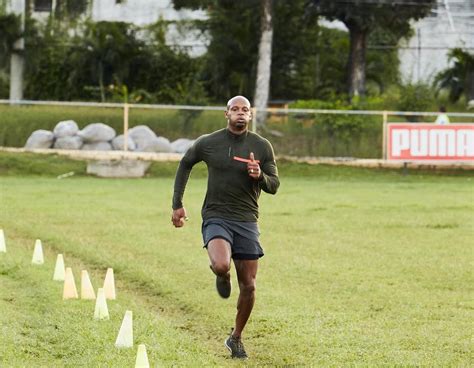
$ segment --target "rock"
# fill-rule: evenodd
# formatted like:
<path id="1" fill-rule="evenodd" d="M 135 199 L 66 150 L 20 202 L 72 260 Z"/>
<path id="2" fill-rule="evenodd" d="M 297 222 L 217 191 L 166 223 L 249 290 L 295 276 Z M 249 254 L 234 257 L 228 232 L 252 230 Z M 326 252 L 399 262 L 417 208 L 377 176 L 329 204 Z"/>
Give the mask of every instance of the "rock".
<path id="1" fill-rule="evenodd" d="M 58 149 L 75 150 L 79 150 L 83 146 L 83 142 L 81 138 L 81 137 L 77 136 L 68 136 L 56 139 L 53 148 Z"/>
<path id="2" fill-rule="evenodd" d="M 172 152 L 172 148 L 170 143 L 169 140 L 163 137 L 156 137 L 150 141 L 148 141 L 146 146 L 142 148 L 142 151 L 147 152 L 165 152 L 167 153 Z"/>
<path id="3" fill-rule="evenodd" d="M 81 149 L 83 150 L 96 151 L 111 151 L 112 149 L 112 145 L 108 142 L 107 142 L 101 141 L 103 142 L 98 142 L 86 143 L 83 145 Z"/>
<path id="4" fill-rule="evenodd" d="M 27 141 L 25 145 L 25 148 L 32 149 L 42 149 L 51 148 L 53 144 L 54 140 L 54 135 L 51 131 L 43 130 L 35 130 L 30 136 Z"/>
<path id="5" fill-rule="evenodd" d="M 184 153 L 193 145 L 194 141 L 186 138 L 180 138 L 170 143 L 173 152 L 180 153 Z"/>
<path id="6" fill-rule="evenodd" d="M 151 164 L 151 162 L 135 160 L 102 160 L 98 161 L 92 161 L 88 163 L 87 168 L 87 173 L 96 175 L 102 177 L 143 177 L 146 171 Z"/>
<path id="7" fill-rule="evenodd" d="M 58 123 L 55 127 L 53 131 L 56 138 L 60 138 L 68 136 L 72 136 L 76 135 L 79 130 L 79 129 L 76 122 L 72 120 L 65 120 L 67 121 L 62 121 Z"/>
<path id="8" fill-rule="evenodd" d="M 110 141 L 117 135 L 114 129 L 102 123 L 95 123 L 93 124 L 89 124 L 85 128 L 78 132 L 78 136 L 80 136 L 86 144 L 87 143 L 105 141 Z"/>
<path id="9" fill-rule="evenodd" d="M 119 135 L 112 140 L 112 146 L 114 150 L 123 150 L 124 146 L 124 135 Z M 132 138 L 131 139 L 130 134 L 127 138 L 128 144 L 128 151 L 132 151 L 136 150 L 136 145 Z"/>
<path id="10" fill-rule="evenodd" d="M 135 142 L 137 151 L 144 151 L 146 147 L 150 146 L 152 144 L 153 140 L 157 138 L 156 134 L 147 126 L 143 125 L 139 125 L 129 129 L 128 134 L 131 139 Z"/>

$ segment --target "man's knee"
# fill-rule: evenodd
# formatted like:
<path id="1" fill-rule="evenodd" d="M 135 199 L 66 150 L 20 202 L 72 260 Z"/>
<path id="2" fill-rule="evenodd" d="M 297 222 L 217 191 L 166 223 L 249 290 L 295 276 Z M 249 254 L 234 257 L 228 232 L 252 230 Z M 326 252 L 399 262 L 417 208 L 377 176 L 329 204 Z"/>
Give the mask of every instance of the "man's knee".
<path id="1" fill-rule="evenodd" d="M 255 293 L 256 289 L 256 284 L 254 280 L 253 282 L 243 283 L 240 284 L 240 292 L 243 294 L 247 295 L 251 295 Z"/>
<path id="2" fill-rule="evenodd" d="M 213 272 L 220 276 L 226 275 L 230 270 L 230 263 L 228 262 L 224 262 L 220 261 L 222 262 L 213 262 L 212 265 Z"/>

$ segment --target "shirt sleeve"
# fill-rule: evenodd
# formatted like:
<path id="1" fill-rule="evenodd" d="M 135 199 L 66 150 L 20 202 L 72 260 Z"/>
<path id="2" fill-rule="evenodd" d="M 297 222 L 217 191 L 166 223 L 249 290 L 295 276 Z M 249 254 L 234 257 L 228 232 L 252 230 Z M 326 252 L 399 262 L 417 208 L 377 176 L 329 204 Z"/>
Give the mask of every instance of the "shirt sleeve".
<path id="1" fill-rule="evenodd" d="M 192 169 L 194 165 L 202 160 L 200 153 L 200 139 L 198 139 L 187 151 L 181 160 L 176 173 L 174 185 L 174 190 L 172 202 L 172 209 L 175 210 L 183 207 L 182 201 L 186 185 L 190 175 Z"/>
<path id="2" fill-rule="evenodd" d="M 280 183 L 278 175 L 278 171 L 276 163 L 273 149 L 270 143 L 267 140 L 267 153 L 264 161 L 261 166 L 262 174 L 261 178 L 259 180 L 259 186 L 264 192 L 275 195 L 280 185 Z"/>

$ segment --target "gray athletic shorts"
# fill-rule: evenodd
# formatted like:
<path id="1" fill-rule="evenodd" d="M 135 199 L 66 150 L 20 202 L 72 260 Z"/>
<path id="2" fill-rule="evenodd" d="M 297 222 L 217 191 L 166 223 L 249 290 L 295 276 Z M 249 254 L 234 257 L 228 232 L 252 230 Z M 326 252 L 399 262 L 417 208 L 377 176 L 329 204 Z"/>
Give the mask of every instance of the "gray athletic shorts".
<path id="1" fill-rule="evenodd" d="M 248 222 L 234 221 L 218 218 L 210 218 L 212 219 L 205 220 L 202 225 L 202 231 L 204 246 L 206 248 L 208 244 L 212 239 L 219 238 L 226 240 L 231 246 L 232 254 L 232 258 L 237 259 L 250 260 L 254 260 L 258 259 L 264 255 L 263 250 L 259 242 L 259 236 L 260 234 L 257 222 Z"/>

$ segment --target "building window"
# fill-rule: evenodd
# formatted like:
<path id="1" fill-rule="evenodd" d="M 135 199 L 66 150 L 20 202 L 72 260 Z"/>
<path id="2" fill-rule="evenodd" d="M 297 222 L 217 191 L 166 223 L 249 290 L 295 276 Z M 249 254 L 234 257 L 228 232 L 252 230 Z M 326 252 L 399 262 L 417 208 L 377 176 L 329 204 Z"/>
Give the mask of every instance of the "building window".
<path id="1" fill-rule="evenodd" d="M 34 3 L 34 11 L 39 12 L 51 12 L 52 10 L 52 0 L 35 0 Z"/>

